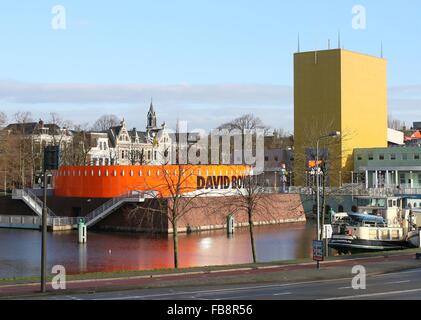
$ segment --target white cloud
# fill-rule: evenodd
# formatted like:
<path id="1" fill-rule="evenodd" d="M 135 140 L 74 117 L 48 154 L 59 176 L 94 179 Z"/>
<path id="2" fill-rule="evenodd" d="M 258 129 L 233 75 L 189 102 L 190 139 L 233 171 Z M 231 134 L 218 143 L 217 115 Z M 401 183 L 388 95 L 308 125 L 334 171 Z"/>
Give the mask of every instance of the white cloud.
<path id="1" fill-rule="evenodd" d="M 141 128 L 145 123 L 145 116 L 151 96 L 153 97 L 160 121 L 174 126 L 177 119 L 188 121 L 190 127 L 209 129 L 238 116 L 247 113 L 252 113 L 259 117 L 268 125 L 274 128 L 283 128 L 291 133 L 293 129 L 293 91 L 292 86 L 263 84 L 225 84 L 203 85 L 178 84 L 170 85 L 148 84 L 100 84 L 66 83 L 34 83 L 4 80 L 0 84 L 0 98 L 1 108 L 11 115 L 18 110 L 27 110 L 32 111 L 35 117 L 46 117 L 50 111 L 58 112 L 68 119 L 76 123 L 94 122 L 96 118 L 105 113 L 113 113 L 125 118 L 132 125 Z M 421 120 L 421 85 L 399 86 L 389 88 L 389 113 L 394 117 L 410 124 L 414 121 Z"/>
<path id="2" fill-rule="evenodd" d="M 401 120 L 405 121 L 408 125 L 412 125 L 412 122 L 417 121 L 421 121 L 421 85 L 409 85 L 407 86 L 397 86 L 389 88 L 389 114 L 395 118 Z"/>
<path id="3" fill-rule="evenodd" d="M 72 122 L 93 122 L 95 118 L 104 113 L 114 113 L 131 120 L 135 123 L 143 124 L 143 114 L 139 114 L 140 108 L 145 110 L 152 96 L 161 121 L 174 124 L 177 118 L 188 121 L 193 126 L 208 129 L 246 113 L 254 113 L 270 126 L 291 129 L 293 124 L 284 114 L 292 114 L 292 87 L 278 85 L 238 84 L 192 85 L 186 84 L 164 85 L 146 84 L 80 84 L 64 83 L 60 84 L 42 83 L 33 83 L 2 80 L 0 84 L 0 101 L 7 109 L 28 106 L 25 110 L 30 110 L 37 114 L 54 111 L 68 114 L 68 107 L 72 110 L 70 115 Z"/>

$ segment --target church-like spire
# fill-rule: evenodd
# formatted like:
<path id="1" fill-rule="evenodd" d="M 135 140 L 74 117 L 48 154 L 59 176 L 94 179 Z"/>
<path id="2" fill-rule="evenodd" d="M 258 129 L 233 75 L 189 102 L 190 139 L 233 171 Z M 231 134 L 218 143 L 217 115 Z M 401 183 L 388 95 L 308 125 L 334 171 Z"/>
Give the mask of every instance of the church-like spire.
<path id="1" fill-rule="evenodd" d="M 157 119 L 156 114 L 154 110 L 152 98 L 151 97 L 151 102 L 149 110 L 147 117 L 147 129 L 152 129 L 157 127 Z"/>

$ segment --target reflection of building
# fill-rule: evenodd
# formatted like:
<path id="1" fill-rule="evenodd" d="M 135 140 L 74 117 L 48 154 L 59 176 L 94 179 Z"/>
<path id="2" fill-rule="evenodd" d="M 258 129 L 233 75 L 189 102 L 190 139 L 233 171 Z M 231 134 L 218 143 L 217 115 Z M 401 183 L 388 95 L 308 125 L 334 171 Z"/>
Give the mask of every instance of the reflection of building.
<path id="1" fill-rule="evenodd" d="M 158 127 L 156 114 L 152 102 L 147 117 L 147 122 L 146 131 L 137 131 L 135 127 L 131 130 L 128 129 L 124 120 L 117 126 L 112 127 L 105 132 L 90 132 L 92 149 L 89 152 L 89 162 L 93 165 L 124 165 L 147 164 L 162 164 L 171 163 L 171 154 L 172 142 L 169 133 L 166 128 L 165 123 Z"/>
<path id="2" fill-rule="evenodd" d="M 397 147 L 393 148 L 380 148 L 354 149 L 354 169 L 355 173 L 359 173 L 360 182 L 364 181 L 367 188 L 382 188 L 386 187 L 391 188 L 421 188 L 421 147 Z M 356 182 L 356 177 L 353 181 Z"/>
<path id="3" fill-rule="evenodd" d="M 317 139 L 334 131 L 340 131 L 342 135 L 341 142 L 329 147 L 330 173 L 332 185 L 339 185 L 340 175 L 345 183 L 350 179 L 350 174 L 353 169 L 353 148 L 387 147 L 387 94 L 386 61 L 383 59 L 339 49 L 309 52 L 296 53 L 294 59 L 294 100 L 295 178 L 296 184 L 303 185 L 305 174 L 305 155 L 308 148 L 315 149 Z M 327 144 L 334 144 L 327 138 L 320 143 L 321 148 Z"/>

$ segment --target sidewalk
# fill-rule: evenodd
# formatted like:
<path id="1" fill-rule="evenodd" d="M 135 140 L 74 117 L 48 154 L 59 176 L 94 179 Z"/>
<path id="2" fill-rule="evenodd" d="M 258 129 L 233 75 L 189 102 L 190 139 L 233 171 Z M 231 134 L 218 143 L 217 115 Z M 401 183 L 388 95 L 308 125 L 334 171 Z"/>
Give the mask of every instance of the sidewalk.
<path id="1" fill-rule="evenodd" d="M 91 292 L 121 290 L 139 288 L 215 285 L 220 284 L 239 284 L 273 282 L 283 283 L 330 279 L 350 278 L 353 276 L 351 270 L 353 265 L 361 265 L 365 266 L 369 274 L 377 274 L 393 272 L 410 269 L 421 268 L 421 260 L 415 260 L 415 253 L 389 254 L 355 257 L 348 257 L 321 262 L 321 269 L 317 271 L 315 262 L 308 262 L 292 264 L 274 264 L 234 267 L 223 269 L 216 267 L 208 270 L 188 271 L 174 271 L 166 273 L 153 273 L 136 276 L 113 277 L 105 278 L 77 280 L 67 280 L 65 290 L 54 291 L 49 282 L 47 286 L 49 292 L 44 295 L 53 295 L 68 294 L 78 292 Z M 27 283 L 25 284 L 0 284 L 0 299 L 41 296 L 39 283 Z"/>

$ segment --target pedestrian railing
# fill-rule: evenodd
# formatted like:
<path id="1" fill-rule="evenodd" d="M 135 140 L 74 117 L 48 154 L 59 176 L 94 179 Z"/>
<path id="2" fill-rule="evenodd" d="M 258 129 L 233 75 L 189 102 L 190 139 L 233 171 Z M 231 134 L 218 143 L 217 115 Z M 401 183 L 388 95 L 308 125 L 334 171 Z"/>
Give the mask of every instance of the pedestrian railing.
<path id="1" fill-rule="evenodd" d="M 42 216 L 43 210 L 43 202 L 32 192 L 28 189 L 14 189 L 12 192 L 12 199 L 14 199 L 23 200 L 38 216 Z M 52 216 L 52 217 L 56 216 L 52 210 L 48 208 L 47 207 L 48 216 Z"/>
<path id="2" fill-rule="evenodd" d="M 57 216 L 47 207 L 48 214 L 48 218 L 47 220 L 48 226 L 70 226 L 68 225 L 76 226 L 81 221 L 85 222 L 87 226 L 91 226 L 118 208 L 123 204 L 127 202 L 141 202 L 145 201 L 145 198 L 152 198 L 156 196 L 156 191 L 131 191 L 118 197 L 111 199 L 84 217 L 61 217 Z M 12 194 L 12 198 L 22 200 L 38 215 L 36 217 L 28 216 L 0 216 L 0 223 L 11 224 L 23 225 L 26 224 L 41 225 L 42 221 L 43 203 L 34 193 L 27 189 L 15 189 Z"/>
<path id="3" fill-rule="evenodd" d="M 35 225 L 33 226 L 41 225 L 41 217 L 35 216 L 26 216 L 6 215 L 0 215 L 0 224 L 3 225 Z"/>
<path id="4" fill-rule="evenodd" d="M 127 202 L 143 202 L 147 198 L 152 196 L 147 192 L 142 192 L 132 191 L 122 195 L 119 197 L 113 198 L 108 201 L 101 206 L 94 210 L 85 217 L 84 216 L 84 221 L 88 227 L 92 225 L 98 221 L 102 219 L 107 215 L 115 210 L 123 204 Z"/>

